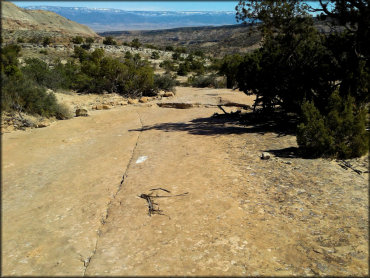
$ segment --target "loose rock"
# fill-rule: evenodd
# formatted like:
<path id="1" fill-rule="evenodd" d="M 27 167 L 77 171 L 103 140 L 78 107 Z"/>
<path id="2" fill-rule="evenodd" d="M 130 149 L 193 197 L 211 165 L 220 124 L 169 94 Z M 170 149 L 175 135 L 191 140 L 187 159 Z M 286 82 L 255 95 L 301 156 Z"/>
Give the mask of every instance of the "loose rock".
<path id="1" fill-rule="evenodd" d="M 137 99 L 133 99 L 129 98 L 128 100 L 128 104 L 137 104 L 138 102 L 138 100 Z"/>
<path id="2" fill-rule="evenodd" d="M 139 101 L 141 103 L 147 103 L 148 101 L 148 97 L 141 97 Z"/>
<path id="3" fill-rule="evenodd" d="M 172 92 L 165 92 L 161 95 L 164 97 L 173 97 L 174 95 L 174 93 Z"/>
<path id="4" fill-rule="evenodd" d="M 76 110 L 76 117 L 84 116 L 88 116 L 88 111 L 86 109 L 80 108 Z"/>
<path id="5" fill-rule="evenodd" d="M 261 159 L 266 160 L 270 159 L 271 155 L 267 152 L 263 152 L 261 156 Z"/>

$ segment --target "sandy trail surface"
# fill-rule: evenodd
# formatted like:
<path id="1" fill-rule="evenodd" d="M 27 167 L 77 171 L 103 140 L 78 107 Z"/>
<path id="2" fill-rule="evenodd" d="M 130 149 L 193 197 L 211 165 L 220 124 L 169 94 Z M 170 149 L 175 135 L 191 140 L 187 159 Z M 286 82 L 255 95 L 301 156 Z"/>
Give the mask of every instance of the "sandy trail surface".
<path id="1" fill-rule="evenodd" d="M 131 105 L 108 110 L 91 112 L 89 117 L 81 117 L 55 123 L 49 127 L 3 134 L 2 189 L 2 275 L 71 275 L 75 276 L 152 275 L 368 275 L 368 172 L 360 175 L 350 169 L 345 170 L 335 161 L 321 159 L 311 160 L 293 156 L 286 152 L 296 147 L 295 137 L 262 130 L 253 126 L 241 125 L 230 117 L 213 117 L 214 113 L 223 113 L 215 104 L 229 101 L 252 105 L 253 98 L 232 90 L 178 88 L 177 96 L 166 102 L 198 104 L 189 109 L 161 108 L 154 104 Z M 172 193 L 158 190 L 153 193 L 161 196 L 188 193 L 184 196 L 153 198 L 164 215 L 148 215 L 148 202 L 137 196 L 150 193 L 152 188 L 164 188 Z M 351 161 L 357 168 L 366 171 L 368 160 L 364 158 Z M 259 156 L 264 151 L 269 151 L 273 154 L 270 160 L 261 160 Z"/>

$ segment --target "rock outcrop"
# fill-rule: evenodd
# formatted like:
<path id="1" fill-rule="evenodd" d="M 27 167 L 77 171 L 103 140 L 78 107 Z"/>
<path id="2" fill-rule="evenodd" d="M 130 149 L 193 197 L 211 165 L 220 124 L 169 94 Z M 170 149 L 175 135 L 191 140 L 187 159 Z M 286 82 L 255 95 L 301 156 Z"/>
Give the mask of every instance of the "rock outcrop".
<path id="1" fill-rule="evenodd" d="M 2 1 L 1 6 L 1 19 L 3 36 L 10 32 L 15 36 L 17 32 L 32 31 L 32 35 L 37 36 L 41 36 L 45 35 L 63 37 L 69 37 L 78 35 L 84 37 L 99 37 L 93 30 L 86 26 L 70 20 L 53 12 L 40 10 L 29 10 L 20 8 L 10 2 Z"/>

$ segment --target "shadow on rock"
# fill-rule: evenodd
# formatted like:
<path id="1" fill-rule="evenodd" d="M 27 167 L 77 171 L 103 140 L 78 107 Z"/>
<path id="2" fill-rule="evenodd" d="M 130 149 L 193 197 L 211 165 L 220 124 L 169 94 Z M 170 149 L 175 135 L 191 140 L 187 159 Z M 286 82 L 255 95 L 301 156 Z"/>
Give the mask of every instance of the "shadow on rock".
<path id="1" fill-rule="evenodd" d="M 296 130 L 298 122 L 297 119 L 297 115 L 293 114 L 288 114 L 288 115 L 283 112 L 276 112 L 262 113 L 256 112 L 258 113 L 247 113 L 242 115 L 241 123 L 248 128 L 248 133 L 257 133 L 261 134 L 270 133 L 275 133 L 280 136 L 291 135 L 296 135 Z"/>
<path id="2" fill-rule="evenodd" d="M 264 150 L 264 152 L 267 152 L 272 154 L 277 157 L 284 158 L 303 158 L 303 156 L 299 148 L 295 147 L 287 147 L 289 148 L 277 149 Z"/>
<path id="3" fill-rule="evenodd" d="M 269 132 L 277 133 L 280 136 L 291 134 L 295 135 L 296 125 L 296 120 L 292 117 L 284 116 L 280 113 L 270 113 L 269 115 L 265 115 L 257 113 L 247 113 L 243 114 L 239 113 L 221 114 L 215 113 L 213 116 L 204 118 L 197 118 L 185 123 L 184 122 L 176 123 L 163 123 L 150 126 L 145 126 L 141 129 L 134 129 L 128 131 L 137 131 L 160 130 L 165 132 L 178 131 L 184 131 L 196 135 L 206 135 L 210 136 L 215 135 L 254 133 L 258 133 L 263 134 Z"/>

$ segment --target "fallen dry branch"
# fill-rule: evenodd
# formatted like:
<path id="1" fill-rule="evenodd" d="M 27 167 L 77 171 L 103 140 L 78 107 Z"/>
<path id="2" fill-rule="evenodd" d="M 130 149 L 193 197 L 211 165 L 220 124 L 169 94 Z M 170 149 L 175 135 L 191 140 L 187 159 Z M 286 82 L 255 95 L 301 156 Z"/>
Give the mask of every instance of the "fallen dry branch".
<path id="1" fill-rule="evenodd" d="M 185 196 L 189 193 L 187 192 L 175 195 L 161 195 L 163 196 L 156 194 L 155 196 L 151 195 L 157 190 L 161 190 L 164 191 L 168 193 L 172 193 L 168 190 L 163 188 L 153 188 L 155 189 L 151 189 L 152 192 L 148 194 L 142 194 L 137 197 L 139 197 L 146 200 L 148 204 L 148 215 L 150 216 L 153 214 L 165 215 L 169 217 L 170 220 L 170 218 L 168 215 L 164 214 L 162 210 L 159 209 L 159 205 L 156 203 L 154 203 L 153 198 L 157 198 L 174 197 Z M 156 205 L 157 207 L 157 208 L 155 207 Z"/>
<path id="2" fill-rule="evenodd" d="M 354 170 L 353 171 L 360 175 L 362 174 L 362 171 L 359 170 L 354 168 L 351 163 L 348 162 L 344 160 L 340 160 L 340 161 L 337 160 L 339 167 L 340 165 L 343 169 L 347 170 L 348 169 Z"/>

